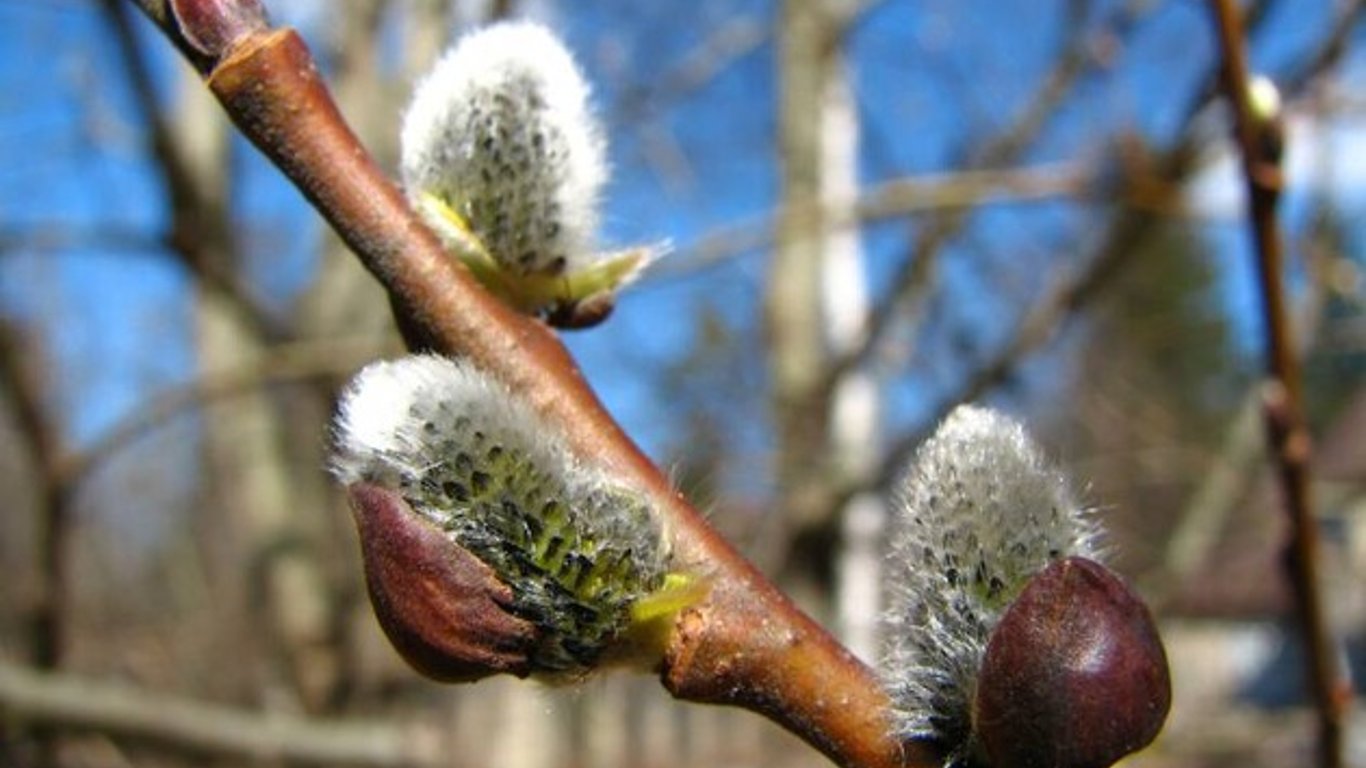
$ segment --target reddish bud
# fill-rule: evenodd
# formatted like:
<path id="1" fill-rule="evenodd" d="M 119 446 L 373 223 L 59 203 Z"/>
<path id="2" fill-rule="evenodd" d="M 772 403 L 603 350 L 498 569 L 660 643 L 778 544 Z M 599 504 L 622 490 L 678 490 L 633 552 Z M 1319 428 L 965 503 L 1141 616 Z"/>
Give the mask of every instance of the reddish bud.
<path id="1" fill-rule="evenodd" d="M 486 564 L 452 541 L 438 527 L 416 514 L 399 494 L 372 484 L 356 483 L 348 489 L 359 533 L 368 589 L 377 618 L 395 648 L 418 672 L 441 681 L 464 682 L 504 672 L 524 677 L 531 671 L 527 655 L 536 637 L 533 625 L 509 612 L 513 593 Z"/>
<path id="2" fill-rule="evenodd" d="M 1084 558 L 1072 557 L 1056 561 L 1035 575 L 1002 617 L 990 638 L 978 680 L 974 711 L 974 728 L 993 768 L 1101 768 L 1150 743 L 1161 729 L 1170 705 L 1170 682 L 1164 649 L 1150 613 L 1136 595 L 1105 567 Z"/>
<path id="3" fill-rule="evenodd" d="M 269 26 L 261 0 L 171 0 L 171 9 L 181 33 L 187 42 L 200 53 L 216 60 L 228 54 L 237 43 L 250 35 L 266 31 Z"/>
<path id="4" fill-rule="evenodd" d="M 546 322 L 553 327 L 568 330 L 586 329 L 599 325 L 610 316 L 615 307 L 616 297 L 612 290 L 598 292 L 578 301 L 570 300 L 555 304 L 546 313 Z"/>

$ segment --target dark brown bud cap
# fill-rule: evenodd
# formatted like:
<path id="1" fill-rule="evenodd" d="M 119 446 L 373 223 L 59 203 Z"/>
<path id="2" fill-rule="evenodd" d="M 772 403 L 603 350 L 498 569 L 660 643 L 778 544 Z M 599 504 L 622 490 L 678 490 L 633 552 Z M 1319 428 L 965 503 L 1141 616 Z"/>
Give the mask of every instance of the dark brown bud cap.
<path id="1" fill-rule="evenodd" d="M 238 42 L 251 35 L 266 32 L 269 28 L 264 7 L 260 0 L 171 0 L 170 5 L 180 32 L 196 52 L 216 61 L 229 53 Z"/>
<path id="2" fill-rule="evenodd" d="M 591 295 L 581 300 L 556 303 L 546 313 L 545 318 L 548 325 L 564 330 L 575 330 L 592 328 L 603 322 L 611 315 L 616 303 L 616 296 L 612 291 L 606 290 Z"/>
<path id="3" fill-rule="evenodd" d="M 978 681 L 974 710 L 974 728 L 992 768 L 1101 768 L 1150 743 L 1163 726 L 1170 704 L 1170 683 L 1164 648 L 1148 609 L 1122 581 L 1104 567 L 1084 558 L 1070 557 L 1052 563 L 1036 575 L 1006 611 L 989 639 Z"/>
<path id="4" fill-rule="evenodd" d="M 368 589 L 377 618 L 395 648 L 418 672 L 440 681 L 465 682 L 504 672 L 525 678 L 531 671 L 528 654 L 537 636 L 533 625 L 509 612 L 513 596 L 511 588 L 500 581 L 490 567 L 453 541 L 435 525 L 415 513 L 400 494 L 378 486 L 358 482 L 348 488 L 360 539 Z"/>

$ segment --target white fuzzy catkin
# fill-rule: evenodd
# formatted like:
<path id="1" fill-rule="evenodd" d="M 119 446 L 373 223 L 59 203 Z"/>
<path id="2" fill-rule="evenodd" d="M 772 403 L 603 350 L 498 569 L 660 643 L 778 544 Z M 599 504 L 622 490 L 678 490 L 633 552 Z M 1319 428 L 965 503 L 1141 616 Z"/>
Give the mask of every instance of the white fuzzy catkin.
<path id="1" fill-rule="evenodd" d="M 896 728 L 900 737 L 935 739 L 947 748 L 949 764 L 967 762 L 974 748 L 970 715 L 976 679 L 992 628 L 1032 575 L 1053 560 L 1074 555 L 1096 557 L 1096 531 L 1062 475 L 1048 461 L 1020 424 L 986 408 L 962 406 L 954 410 L 917 454 L 896 491 L 888 579 L 891 591 L 885 625 L 887 648 L 881 672 L 894 702 Z"/>
<path id="2" fill-rule="evenodd" d="M 462 217 L 500 267 L 515 274 L 558 273 L 576 270 L 594 258 L 599 199 L 607 174 L 604 137 L 588 106 L 589 88 L 574 59 L 554 34 L 531 22 L 502 22 L 465 34 L 417 87 L 401 133 L 401 175 L 409 196 L 432 195 Z M 439 234 L 451 226 L 418 206 Z"/>
<path id="3" fill-rule="evenodd" d="M 371 363 L 359 372 L 342 393 L 334 428 L 333 472 L 345 485 L 362 481 L 397 489 L 444 461 L 441 442 L 478 428 L 502 435 L 536 434 L 538 422 L 528 407 L 512 397 L 505 387 L 469 364 L 430 353 Z M 560 442 L 547 435 L 527 447 L 538 455 L 538 462 L 557 465 L 572 461 Z M 477 419 L 479 425 L 467 424 L 455 435 L 439 434 L 442 427 L 453 430 L 455 418 Z"/>
<path id="4" fill-rule="evenodd" d="M 453 540 L 489 565 L 512 590 L 515 612 L 539 628 L 537 646 L 530 654 L 536 672 L 574 674 L 590 668 L 629 622 L 629 611 L 634 602 L 662 585 L 668 552 L 660 523 L 641 495 L 613 483 L 603 472 L 576 459 L 557 432 L 503 385 L 468 363 L 429 354 L 372 364 L 360 372 L 344 392 L 334 430 L 333 471 L 343 483 L 368 482 L 399 492 L 415 512 L 446 531 Z"/>

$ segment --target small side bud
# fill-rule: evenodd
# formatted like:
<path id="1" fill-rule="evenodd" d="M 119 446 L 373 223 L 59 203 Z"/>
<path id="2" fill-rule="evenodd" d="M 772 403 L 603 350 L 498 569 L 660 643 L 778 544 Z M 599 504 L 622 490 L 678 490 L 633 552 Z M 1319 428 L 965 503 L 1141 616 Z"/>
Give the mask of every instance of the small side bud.
<path id="1" fill-rule="evenodd" d="M 1248 85 L 1249 102 L 1255 118 L 1262 121 L 1278 119 L 1281 113 L 1281 98 L 1279 90 L 1273 81 L 1264 75 L 1259 74 L 1250 78 Z"/>
<path id="2" fill-rule="evenodd" d="M 1277 166 L 1281 162 L 1284 152 L 1286 128 L 1281 95 L 1279 89 L 1269 77 L 1259 74 L 1250 78 L 1247 87 L 1251 115 L 1257 135 L 1259 159 Z"/>
<path id="3" fill-rule="evenodd" d="M 552 427 L 501 384 L 467 363 L 427 355 L 374 364 L 361 371 L 344 394 L 336 424 L 335 474 L 348 486 L 356 511 L 370 591 L 377 614 L 394 644 L 418 670 L 441 679 L 470 679 L 501 672 L 573 678 L 610 659 L 652 664 L 658 657 L 657 639 L 664 594 L 686 595 L 689 576 L 668 572 L 669 550 L 663 526 L 643 496 L 577 459 Z"/>
<path id="4" fill-rule="evenodd" d="M 549 30 L 528 22 L 502 22 L 463 36 L 416 88 L 401 134 L 401 172 L 406 192 L 427 223 L 487 288 L 522 310 L 564 327 L 585 327 L 605 319 L 614 292 L 637 277 L 654 255 L 649 247 L 599 255 L 595 249 L 599 202 L 608 171 L 604 134 L 588 107 L 589 88 L 572 56 Z M 593 306 L 578 311 L 590 298 Z"/>
<path id="5" fill-rule="evenodd" d="M 1090 560 L 1072 557 L 1051 563 L 1033 579 L 1004 614 L 988 642 L 975 697 L 974 726 L 992 768 L 1106 768 L 1124 756 L 1149 744 L 1161 729 L 1170 707 L 1171 691 L 1165 652 L 1150 612 L 1138 597 L 1108 569 Z"/>

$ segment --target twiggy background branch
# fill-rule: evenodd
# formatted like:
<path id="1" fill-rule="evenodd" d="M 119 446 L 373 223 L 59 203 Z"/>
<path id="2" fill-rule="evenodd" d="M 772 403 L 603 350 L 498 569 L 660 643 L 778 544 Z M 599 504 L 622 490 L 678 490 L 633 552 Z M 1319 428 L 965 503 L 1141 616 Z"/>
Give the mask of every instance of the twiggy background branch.
<path id="1" fill-rule="evenodd" d="M 1134 251 L 1123 247 L 1104 249 L 1100 256 L 1060 279 L 1024 313 L 1013 334 L 991 357 L 978 367 L 961 387 L 937 405 L 932 417 L 925 422 L 930 427 L 903 436 L 894 442 L 882 463 L 873 485 L 888 488 L 909 457 L 928 435 L 929 428 L 941 421 L 958 403 L 976 401 L 1009 376 L 1025 358 L 1055 337 L 1067 320 L 1094 298 Z"/>
<path id="2" fill-rule="evenodd" d="M 710 596 L 681 615 L 666 652 L 662 680 L 672 694 L 688 700 L 739 705 L 762 713 L 797 734 L 843 766 L 938 765 L 935 751 L 917 744 L 903 745 L 889 736 L 885 698 L 871 672 L 800 611 L 705 523 L 607 414 L 558 340 L 540 323 L 515 314 L 485 292 L 441 248 L 354 137 L 336 109 L 301 39 L 290 30 L 268 30 L 254 3 L 184 1 L 170 4 L 138 3 L 204 76 L 236 124 L 303 192 L 389 292 L 397 316 L 417 344 L 468 358 L 502 379 L 563 428 L 569 442 L 645 492 L 671 524 L 681 564 L 714 573 Z"/>
<path id="3" fill-rule="evenodd" d="M 1231 0 L 1213 0 L 1212 6 L 1220 40 L 1225 91 L 1233 110 L 1235 135 L 1240 149 L 1247 188 L 1251 230 L 1255 244 L 1266 337 L 1267 379 L 1265 412 L 1272 459 L 1277 465 L 1290 524 L 1287 563 L 1308 658 L 1309 685 L 1318 711 L 1318 762 L 1327 768 L 1343 765 L 1343 719 L 1350 688 L 1338 669 L 1338 660 L 1325 616 L 1319 578 L 1317 530 L 1309 476 L 1310 440 L 1304 414 L 1302 372 L 1294 345 L 1284 286 L 1284 248 L 1277 216 L 1277 204 L 1282 185 L 1281 148 L 1283 143 L 1281 115 L 1260 113 L 1252 102 L 1251 83 L 1239 13 Z"/>
<path id="4" fill-rule="evenodd" d="M 92 681 L 75 675 L 36 671 L 0 661 L 0 711 L 11 721 L 106 733 L 125 738 L 161 744 L 183 752 L 325 766 L 419 767 L 440 765 L 440 738 L 418 726 L 401 727 L 370 722 L 316 721 L 292 716 L 261 714 L 139 689 L 123 684 Z"/>
<path id="5" fill-rule="evenodd" d="M 1176 207 L 1170 200 L 1184 178 L 1188 178 L 1198 164 L 1202 146 L 1200 134 L 1189 130 L 1176 145 L 1147 161 L 1133 180 L 1135 188 L 1145 189 L 1114 215 L 1093 260 L 1057 281 L 1022 314 L 1010 337 L 993 353 L 970 371 L 961 384 L 913 429 L 894 437 L 878 472 L 844 490 L 844 497 L 868 488 L 886 488 L 915 446 L 925 439 L 933 425 L 955 405 L 985 395 L 1016 372 L 1030 354 L 1046 346 L 1079 309 L 1084 308 L 1113 276 L 1122 273 L 1121 261 L 1138 252 L 1152 234 L 1153 212 L 1169 213 Z M 1286 90 L 1296 90 L 1338 63 L 1345 50 L 1345 37 L 1366 8 L 1366 0 L 1355 0 L 1336 14 L 1332 34 L 1322 41 L 1307 59 L 1309 63 L 1285 78 Z M 1211 77 L 1185 106 L 1186 122 L 1219 95 L 1219 77 Z M 1260 1 L 1252 4 L 1245 19 L 1250 30 L 1263 21 L 1268 3 Z M 1112 21 L 1116 35 L 1130 28 L 1134 20 L 1125 14 Z M 1139 13 L 1141 6 L 1126 6 L 1126 14 Z"/>
<path id="6" fill-rule="evenodd" d="M 822 207 L 820 214 L 830 219 L 830 226 L 835 229 L 848 228 L 925 213 L 962 208 L 976 208 L 999 204 L 1020 204 L 1082 195 L 1091 182 L 1085 169 L 1071 162 L 1039 166 L 968 171 L 903 177 L 874 185 L 861 192 L 856 199 Z M 775 223 L 784 215 L 781 210 L 772 214 L 719 229 L 671 256 L 669 261 L 652 270 L 646 279 L 652 282 L 681 276 L 708 269 L 742 253 L 771 246 L 774 238 Z"/>
<path id="7" fill-rule="evenodd" d="M 227 261 L 221 251 L 231 251 L 235 235 L 225 223 L 228 219 L 224 201 L 207 194 L 184 148 L 178 144 L 171 126 L 159 109 L 152 75 L 137 45 L 133 29 L 133 14 L 122 0 L 102 0 L 102 9 L 117 42 L 120 56 L 132 88 L 133 101 L 148 130 L 148 144 L 157 161 L 155 165 L 167 194 L 171 215 L 167 245 L 181 262 L 209 289 L 228 297 L 242 319 L 263 339 L 285 340 L 288 334 L 279 321 L 269 316 L 252 296 L 240 277 L 225 266 Z"/>
<path id="8" fill-rule="evenodd" d="M 198 405 L 230 397 L 271 384 L 343 375 L 358 368 L 393 346 L 378 338 L 363 337 L 325 341 L 294 342 L 273 347 L 263 360 L 229 369 L 208 373 L 193 381 L 160 394 L 104 432 L 88 446 L 60 459 L 57 471 L 63 484 L 77 485 L 106 460 L 123 450 L 134 441 Z"/>

